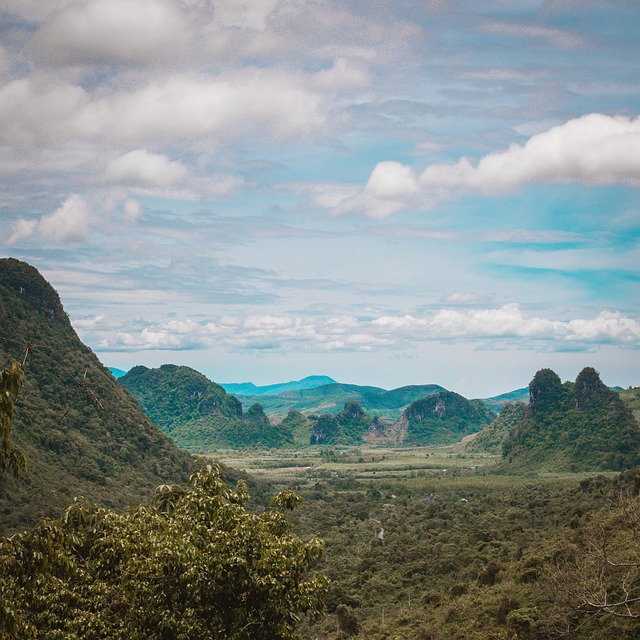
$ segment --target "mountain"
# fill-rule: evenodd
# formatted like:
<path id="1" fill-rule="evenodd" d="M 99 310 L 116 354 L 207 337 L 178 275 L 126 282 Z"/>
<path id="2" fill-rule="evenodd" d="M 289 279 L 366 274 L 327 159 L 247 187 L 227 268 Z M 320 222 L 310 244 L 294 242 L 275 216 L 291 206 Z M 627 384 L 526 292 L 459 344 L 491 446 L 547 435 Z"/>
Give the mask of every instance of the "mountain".
<path id="1" fill-rule="evenodd" d="M 202 374 L 189 367 L 166 364 L 154 369 L 138 365 L 118 380 L 138 401 L 145 412 L 178 446 L 188 449 L 199 450 L 217 447 L 227 447 L 236 448 L 250 446 L 281 447 L 292 443 L 292 435 L 288 429 L 270 423 L 261 405 L 255 402 L 245 413 L 241 403 L 221 386 L 211 381 Z"/>
<path id="2" fill-rule="evenodd" d="M 404 386 L 393 390 L 387 390 L 377 387 L 338 383 L 333 383 L 309 389 L 285 392 L 275 396 L 238 396 L 245 407 L 255 402 L 260 402 L 267 414 L 273 416 L 285 416 L 290 411 L 299 411 L 306 414 L 339 413 L 349 401 L 355 401 L 368 413 L 374 416 L 391 420 L 397 420 L 404 409 L 414 401 L 444 390 L 441 386 L 433 384 Z"/>
<path id="3" fill-rule="evenodd" d="M 113 376 L 117 379 L 125 375 L 126 371 L 116 368 L 112 367 L 108 367 Z"/>
<path id="4" fill-rule="evenodd" d="M 512 429 L 504 442 L 503 451 L 508 466 L 553 471 L 618 470 L 630 467 L 640 463 L 640 427 L 631 409 L 616 392 L 604 385 L 595 369 L 588 367 L 580 372 L 574 383 L 562 382 L 555 372 L 549 369 L 539 370 L 529 385 L 531 401 L 523 416 Z"/>
<path id="5" fill-rule="evenodd" d="M 510 432 L 523 417 L 525 413 L 527 406 L 524 402 L 508 402 L 504 404 L 498 416 L 487 426 L 477 433 L 465 439 L 464 448 L 469 451 L 473 451 L 500 454 L 502 453 L 502 446 L 504 441 L 508 436 Z"/>
<path id="6" fill-rule="evenodd" d="M 480 430 L 491 422 L 496 415 L 480 400 L 469 400 L 456 393 L 448 391 L 442 391 L 414 402 L 403 412 L 399 422 L 400 426 L 406 433 L 404 444 L 421 445 L 444 444 L 459 441 L 465 436 Z"/>
<path id="7" fill-rule="evenodd" d="M 506 404 L 519 402 L 528 403 L 529 401 L 529 391 L 528 387 L 519 389 L 492 397 L 484 399 L 483 400 L 492 411 L 499 413 Z"/>
<path id="8" fill-rule="evenodd" d="M 24 362 L 24 385 L 15 404 L 11 439 L 28 457 L 28 471 L 19 481 L 7 476 L 0 477 L 0 532 L 9 532 L 26 526 L 43 516 L 56 516 L 78 494 L 109 507 L 122 508 L 150 496 L 158 484 L 186 481 L 192 468 L 192 458 L 175 446 L 146 416 L 135 401 L 76 335 L 63 308 L 57 293 L 35 268 L 23 262 L 10 258 L 0 260 L 0 366 L 5 367 L 13 361 Z"/>
<path id="9" fill-rule="evenodd" d="M 227 392 L 235 395 L 252 396 L 271 396 L 289 392 L 316 388 L 320 386 L 335 383 L 335 380 L 327 376 L 314 375 L 306 377 L 301 380 L 275 384 L 264 386 L 257 386 L 251 382 L 239 383 L 221 383 L 221 385 Z"/>

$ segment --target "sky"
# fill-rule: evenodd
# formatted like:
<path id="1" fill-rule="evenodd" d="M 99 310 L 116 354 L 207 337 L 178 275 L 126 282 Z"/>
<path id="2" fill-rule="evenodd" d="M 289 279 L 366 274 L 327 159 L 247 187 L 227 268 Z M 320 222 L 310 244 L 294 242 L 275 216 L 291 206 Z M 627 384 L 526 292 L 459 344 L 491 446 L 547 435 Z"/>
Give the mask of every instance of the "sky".
<path id="1" fill-rule="evenodd" d="M 277 383 L 322 373 L 342 382 L 385 387 L 435 383 L 469 397 L 487 397 L 526 386 L 540 368 L 550 368 L 570 381 L 586 366 L 596 367 L 606 385 L 640 386 L 640 7 L 636 0 L 431 0 L 396 2 L 377 0 L 0 0 L 0 254 L 30 262 L 56 288 L 79 336 L 106 365 L 123 369 L 172 363 L 191 366 L 217 382 Z"/>

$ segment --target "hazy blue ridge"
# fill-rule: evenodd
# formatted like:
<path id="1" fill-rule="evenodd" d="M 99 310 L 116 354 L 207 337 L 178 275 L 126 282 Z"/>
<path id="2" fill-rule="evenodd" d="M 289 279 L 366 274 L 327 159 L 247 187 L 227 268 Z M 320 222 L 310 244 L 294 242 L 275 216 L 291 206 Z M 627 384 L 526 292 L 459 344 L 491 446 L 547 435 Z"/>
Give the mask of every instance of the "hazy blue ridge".
<path id="1" fill-rule="evenodd" d="M 337 382 L 328 376 L 316 375 L 312 375 L 304 378 L 298 381 L 293 381 L 263 386 L 258 386 L 251 382 L 235 383 L 219 383 L 227 392 L 235 395 L 254 396 L 265 396 L 278 395 L 285 392 L 312 389 L 324 385 L 336 383 Z"/>
<path id="2" fill-rule="evenodd" d="M 112 367 L 108 367 L 113 376 L 117 379 L 124 376 L 127 372 L 123 370 L 116 368 Z"/>

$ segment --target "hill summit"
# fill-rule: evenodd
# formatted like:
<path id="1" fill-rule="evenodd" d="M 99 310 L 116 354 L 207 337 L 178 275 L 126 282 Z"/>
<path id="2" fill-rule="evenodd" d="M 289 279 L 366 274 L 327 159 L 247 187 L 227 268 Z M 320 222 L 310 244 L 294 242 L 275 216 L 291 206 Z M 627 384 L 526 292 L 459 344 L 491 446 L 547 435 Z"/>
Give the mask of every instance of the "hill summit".
<path id="1" fill-rule="evenodd" d="M 522 417 L 510 431 L 503 444 L 503 453 L 508 464 L 539 469 L 576 471 L 585 470 L 620 470 L 640 463 L 640 428 L 631 411 L 616 392 L 609 389 L 601 380 L 597 371 L 588 366 L 580 372 L 574 383 L 568 382 L 562 383 L 557 374 L 550 369 L 543 369 L 537 372 L 529 386 L 530 402 Z"/>
<path id="2" fill-rule="evenodd" d="M 146 416 L 135 401 L 77 336 L 55 290 L 34 267 L 12 258 L 0 259 L 0 366 L 5 367 L 15 360 L 24 364 L 24 385 L 15 404 L 12 432 L 12 440 L 26 455 L 28 463 L 27 473 L 18 480 L 8 476 L 0 476 L 0 532 L 4 533 L 32 524 L 38 517 L 56 515 L 78 494 L 110 507 L 123 508 L 148 497 L 157 485 L 170 482 L 186 482 L 192 466 L 190 456 L 178 449 Z"/>

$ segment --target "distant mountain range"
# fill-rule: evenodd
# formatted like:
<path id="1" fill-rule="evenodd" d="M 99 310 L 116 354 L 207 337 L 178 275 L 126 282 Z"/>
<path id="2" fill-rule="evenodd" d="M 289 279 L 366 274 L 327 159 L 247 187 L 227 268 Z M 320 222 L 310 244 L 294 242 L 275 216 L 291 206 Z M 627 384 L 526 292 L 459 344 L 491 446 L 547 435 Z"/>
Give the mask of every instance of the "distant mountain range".
<path id="1" fill-rule="evenodd" d="M 263 386 L 257 386 L 251 382 L 237 383 L 219 383 L 227 392 L 237 396 L 270 396 L 295 391 L 310 389 L 337 382 L 328 376 L 317 375 L 313 375 L 304 378 L 298 381 L 294 381 Z"/>

